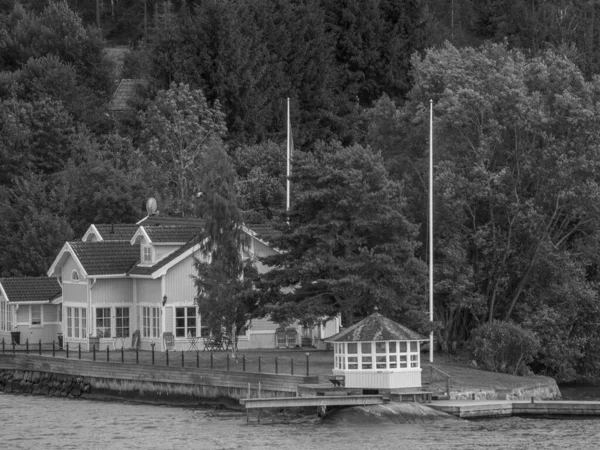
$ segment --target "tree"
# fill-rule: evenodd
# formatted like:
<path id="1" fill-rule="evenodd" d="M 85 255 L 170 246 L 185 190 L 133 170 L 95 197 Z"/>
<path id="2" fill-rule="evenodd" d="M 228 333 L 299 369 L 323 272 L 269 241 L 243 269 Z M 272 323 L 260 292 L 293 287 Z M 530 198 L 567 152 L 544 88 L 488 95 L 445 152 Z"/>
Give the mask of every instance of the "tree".
<path id="1" fill-rule="evenodd" d="M 236 187 L 238 203 L 248 220 L 252 222 L 261 222 L 272 219 L 278 211 L 285 207 L 286 163 L 286 150 L 284 146 L 268 141 L 257 145 L 240 147 L 233 152 L 233 160 L 237 175 Z"/>
<path id="2" fill-rule="evenodd" d="M 39 175 L 30 174 L 16 179 L 12 187 L 0 186 L 0 250 L 0 275 L 5 276 L 42 276 L 51 264 L 57 253 L 65 242 L 73 237 L 73 232 L 67 220 L 60 212 L 59 192 Z"/>
<path id="3" fill-rule="evenodd" d="M 362 146 L 343 147 L 337 143 L 327 144 L 319 143 L 312 153 L 300 153 L 296 156 L 292 180 L 295 187 L 291 210 L 280 225 L 282 236 L 276 243 L 282 254 L 265 258 L 264 263 L 273 269 L 261 277 L 263 313 L 268 313 L 276 322 L 285 323 L 298 319 L 307 322 L 312 322 L 341 313 L 346 324 L 352 324 L 355 315 L 367 315 L 375 305 L 384 313 L 395 318 L 405 313 L 418 317 L 419 294 L 423 294 L 424 266 L 414 257 L 416 228 L 404 218 L 404 197 L 400 185 L 388 179 L 381 156 Z"/>
<path id="4" fill-rule="evenodd" d="M 205 235 L 200 249 L 206 256 L 205 262 L 197 258 L 195 265 L 198 275 L 194 278 L 198 293 L 197 300 L 203 322 L 217 334 L 221 329 L 230 327 L 232 338 L 235 338 L 240 327 L 244 325 L 252 305 L 251 278 L 251 260 L 242 261 L 241 244 L 242 217 L 237 205 L 234 185 L 235 175 L 231 162 L 222 145 L 213 145 L 208 149 L 203 166 L 202 189 L 202 209 L 205 220 Z"/>
<path id="5" fill-rule="evenodd" d="M 191 89 L 189 85 L 173 83 L 167 91 L 160 91 L 147 110 L 140 113 L 143 144 L 139 151 L 140 157 L 145 160 L 145 172 L 155 189 L 160 193 L 162 201 L 172 214 L 188 215 L 195 210 L 195 198 L 202 182 L 200 176 L 202 172 L 201 163 L 207 149 L 219 144 L 226 131 L 224 117 L 218 102 L 211 108 L 201 90 Z"/>
<path id="6" fill-rule="evenodd" d="M 471 329 L 484 322 L 513 319 L 519 323 L 541 314 L 548 329 L 548 318 L 564 317 L 566 305 L 556 300 L 568 293 L 583 310 L 590 311 L 590 291 L 597 283 L 586 275 L 598 263 L 596 254 L 579 252 L 584 247 L 596 248 L 598 239 L 600 180 L 597 170 L 599 133 L 597 109 L 599 85 L 597 80 L 586 81 L 577 67 L 567 58 L 552 52 L 529 58 L 505 45 L 487 44 L 478 49 L 457 49 L 447 43 L 443 48 L 429 51 L 424 58 L 413 58 L 415 85 L 401 113 L 407 134 L 399 152 L 409 152 L 427 148 L 428 100 L 434 100 L 435 214 L 435 312 L 442 325 L 439 337 L 442 342 L 468 338 Z M 562 343 L 570 350 L 569 364 L 576 368 L 586 326 L 577 326 L 578 332 Z M 553 345 L 543 343 L 539 361 L 545 361 L 547 373 L 568 373 L 546 358 Z M 567 278 L 557 276 L 558 272 L 574 274 Z M 561 281 L 549 284 L 547 276 Z"/>

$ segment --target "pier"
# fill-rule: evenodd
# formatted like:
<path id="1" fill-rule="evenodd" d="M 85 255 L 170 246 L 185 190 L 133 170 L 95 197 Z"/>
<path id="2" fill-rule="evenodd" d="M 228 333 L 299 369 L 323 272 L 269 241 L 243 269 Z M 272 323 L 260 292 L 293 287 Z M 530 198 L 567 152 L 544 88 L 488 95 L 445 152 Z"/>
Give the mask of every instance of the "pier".
<path id="1" fill-rule="evenodd" d="M 470 419 L 500 417 L 521 416 L 600 416 L 600 401 L 562 401 L 550 400 L 546 401 L 540 400 L 521 400 L 517 401 L 509 400 L 444 400 L 442 401 L 434 401 L 426 405 L 432 408 L 462 418 Z"/>

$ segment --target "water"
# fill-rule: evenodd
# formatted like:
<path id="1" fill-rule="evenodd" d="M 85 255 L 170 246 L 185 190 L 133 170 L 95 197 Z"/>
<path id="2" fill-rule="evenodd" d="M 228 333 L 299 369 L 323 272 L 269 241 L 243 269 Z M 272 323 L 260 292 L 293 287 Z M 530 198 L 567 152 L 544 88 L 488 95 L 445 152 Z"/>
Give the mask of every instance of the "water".
<path id="1" fill-rule="evenodd" d="M 600 449 L 600 419 L 569 420 L 517 418 L 471 421 L 456 420 L 440 421 L 427 424 L 391 425 L 350 425 L 297 417 L 274 415 L 257 423 L 255 412 L 251 423 L 247 426 L 245 414 L 237 412 L 123 403 L 100 402 L 7 394 L 0 394 L 0 449 L 180 449 L 333 449 L 353 450 L 360 449 L 403 448 L 412 450 L 427 449 Z"/>

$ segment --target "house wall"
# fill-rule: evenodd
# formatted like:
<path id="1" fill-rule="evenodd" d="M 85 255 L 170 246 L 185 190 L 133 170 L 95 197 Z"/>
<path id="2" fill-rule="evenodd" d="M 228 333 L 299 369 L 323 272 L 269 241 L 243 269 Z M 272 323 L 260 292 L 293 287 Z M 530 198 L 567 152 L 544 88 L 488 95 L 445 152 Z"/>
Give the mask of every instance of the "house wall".
<path id="1" fill-rule="evenodd" d="M 157 262 L 175 251 L 181 247 L 182 246 L 176 245 L 158 245 L 154 244 L 155 262 Z"/>
<path id="2" fill-rule="evenodd" d="M 78 266 L 72 257 L 69 257 L 65 262 L 62 268 L 63 292 L 63 302 L 66 304 L 80 304 L 77 306 L 82 306 L 87 305 L 88 297 L 87 286 L 87 282 Z M 73 270 L 77 270 L 80 278 L 79 282 L 75 282 L 71 281 L 71 277 Z"/>
<path id="3" fill-rule="evenodd" d="M 334 374 L 345 375 L 345 381 L 344 386 L 347 388 L 361 388 L 384 389 L 391 389 L 406 388 L 421 387 L 421 368 L 412 368 L 399 371 L 384 370 L 380 371 L 363 371 L 355 370 L 349 371 L 333 370 Z"/>
<path id="4" fill-rule="evenodd" d="M 196 270 L 193 265 L 194 261 L 193 257 L 189 256 L 178 264 L 170 269 L 165 276 L 165 295 L 167 295 L 169 304 L 188 305 L 193 305 L 196 294 L 196 290 L 192 276 L 196 274 Z"/>
<path id="5" fill-rule="evenodd" d="M 13 305 L 16 310 L 16 321 L 12 330 L 14 332 L 20 332 L 20 345 L 24 345 L 28 340 L 30 346 L 37 345 L 41 339 L 43 344 L 58 340 L 58 335 L 62 330 L 62 325 L 59 321 L 59 311 L 60 305 L 43 304 L 35 305 L 23 304 Z M 41 325 L 31 325 L 31 306 L 39 306 L 41 310 Z"/>
<path id="6" fill-rule="evenodd" d="M 133 284 L 131 279 L 97 279 L 91 290 L 92 307 L 93 307 L 99 304 L 105 304 L 109 303 L 114 305 L 117 304 L 121 305 L 124 304 L 133 303 Z"/>
<path id="7" fill-rule="evenodd" d="M 162 301 L 161 286 L 161 280 L 159 279 L 152 280 L 148 279 L 137 279 L 136 282 L 137 284 L 136 289 L 137 303 L 142 304 L 153 304 L 157 306 L 161 305 Z"/>
<path id="8" fill-rule="evenodd" d="M 72 274 L 73 270 L 77 270 L 80 278 L 80 282 L 86 281 L 84 275 L 83 277 L 82 271 L 78 264 L 75 261 L 71 255 L 66 260 L 62 267 L 61 275 L 63 282 L 70 283 L 72 279 Z"/>

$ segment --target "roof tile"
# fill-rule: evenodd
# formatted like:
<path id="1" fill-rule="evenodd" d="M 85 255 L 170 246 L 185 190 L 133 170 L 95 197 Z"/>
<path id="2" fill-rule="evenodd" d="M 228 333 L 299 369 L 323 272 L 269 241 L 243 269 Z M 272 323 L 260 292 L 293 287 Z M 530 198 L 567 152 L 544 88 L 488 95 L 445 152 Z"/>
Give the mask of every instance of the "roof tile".
<path id="1" fill-rule="evenodd" d="M 46 277 L 20 277 L 18 278 L 0 278 L 0 282 L 8 298 L 9 302 L 47 302 L 60 296 L 62 292 L 61 286 L 56 278 Z"/>
<path id="2" fill-rule="evenodd" d="M 140 260 L 140 245 L 132 245 L 128 242 L 118 241 L 82 242 L 78 241 L 68 242 L 78 259 L 83 266 L 88 275 L 92 276 L 97 275 L 111 275 L 124 274 Z"/>
<path id="3" fill-rule="evenodd" d="M 402 325 L 387 318 L 376 312 L 370 316 L 333 336 L 327 339 L 327 341 L 334 342 L 358 342 L 381 341 L 396 341 L 427 340 L 424 336 Z"/>

